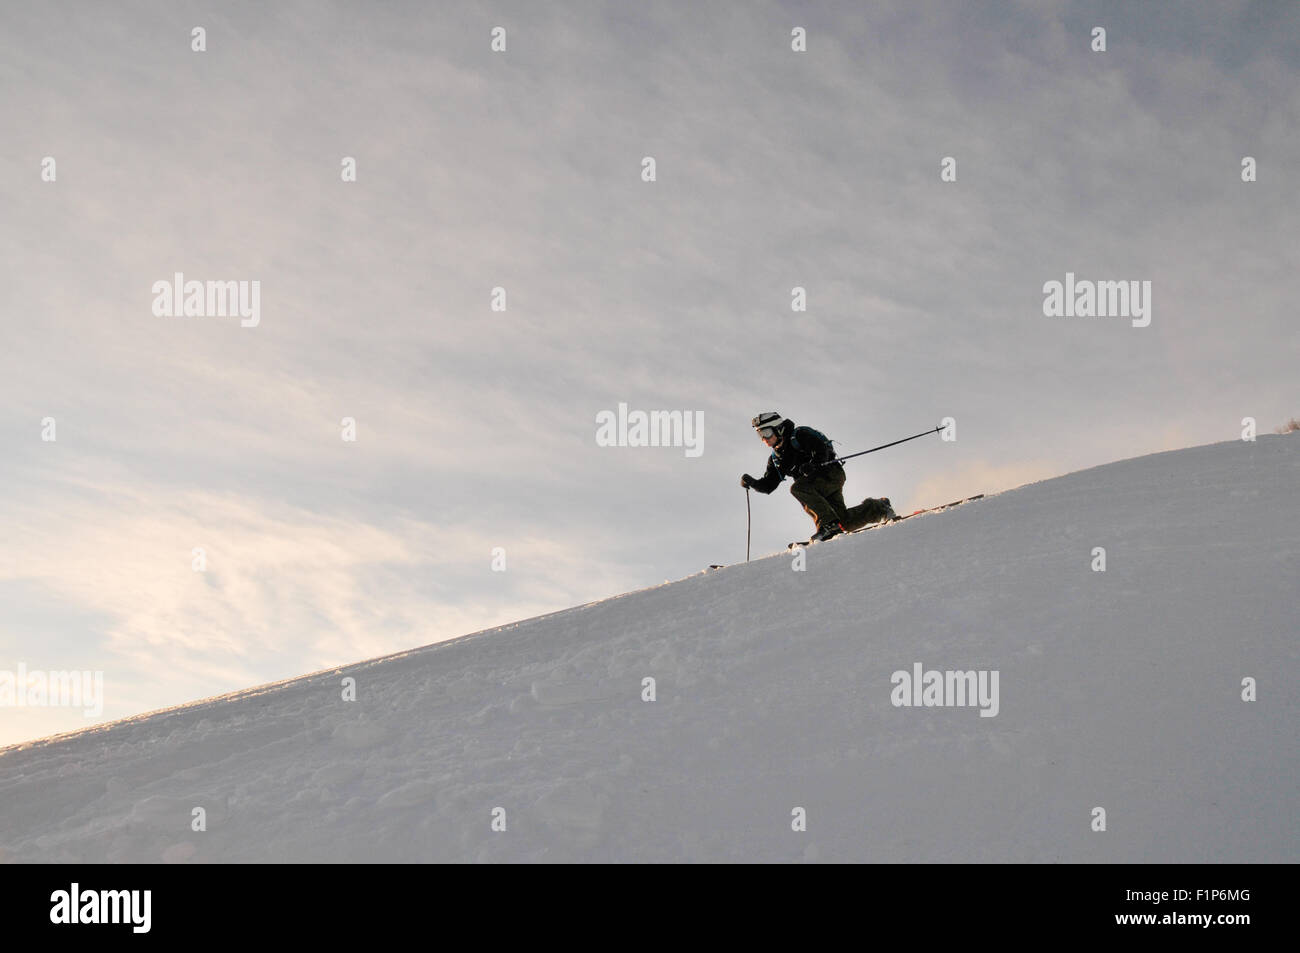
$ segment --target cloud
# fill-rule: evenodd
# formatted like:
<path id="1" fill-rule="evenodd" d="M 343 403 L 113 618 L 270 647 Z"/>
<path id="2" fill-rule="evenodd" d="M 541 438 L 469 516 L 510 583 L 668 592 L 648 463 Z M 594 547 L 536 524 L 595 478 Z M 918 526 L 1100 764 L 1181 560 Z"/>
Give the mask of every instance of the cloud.
<path id="1" fill-rule="evenodd" d="M 511 622 L 626 589 L 630 582 L 578 547 L 528 535 L 492 538 L 482 527 L 397 518 L 386 524 L 227 494 L 135 483 L 100 484 L 72 478 L 0 507 L 10 535 L 0 566 L 0 581 L 44 592 L 67 611 L 99 620 L 96 630 L 73 634 L 60 656 L 61 668 L 106 670 L 107 717 L 115 717 L 407 649 Z M 507 572 L 491 572 L 491 546 L 505 543 Z M 203 547 L 206 572 L 192 570 L 193 548 Z M 51 711 L 49 725 L 61 724 L 61 713 Z"/>
<path id="2" fill-rule="evenodd" d="M 12 117 L 3 171 L 6 314 L 17 316 L 0 354 L 0 513 L 16 520 L 0 546 L 0 567 L 106 622 L 70 653 L 109 650 L 134 680 L 124 697 L 143 705 L 189 690 L 201 695 L 414 644 L 696 571 L 736 545 L 739 473 L 759 464 L 748 418 L 773 406 L 859 450 L 954 416 L 962 421 L 961 455 L 919 445 L 853 464 L 853 489 L 917 508 L 1171 445 L 1230 438 L 1243 415 L 1276 422 L 1295 414 L 1293 352 L 1259 343 L 1291 340 L 1296 275 L 1279 251 L 1300 244 L 1296 194 L 1282 171 L 1300 162 L 1295 10 L 1248 3 L 1178 10 L 1109 5 L 1109 53 L 1087 51 L 1094 4 L 897 3 L 615 4 L 583 9 L 505 2 L 487 20 L 477 4 L 385 4 L 360 19 L 346 2 L 230 8 L 208 18 L 209 53 L 190 53 L 187 30 L 145 2 L 106 22 L 39 5 L 16 10 L 0 41 L 0 112 Z M 1156 311 L 1151 329 L 1042 317 L 1040 287 L 1070 270 L 1089 278 L 1153 278 Z M 618 405 L 705 412 L 706 455 L 597 448 L 593 415 Z M 152 316 L 150 286 L 178 270 L 193 278 L 262 281 L 262 325 Z M 807 519 L 787 496 L 758 510 L 755 546 L 806 536 Z M 491 54 L 487 30 L 498 19 L 510 29 L 510 53 Z M 1241 184 L 1236 165 L 1245 153 L 1260 157 L 1260 182 Z M 188 551 L 208 545 L 211 572 L 189 573 Z M 495 545 L 510 554 L 506 575 L 484 571 Z M 60 181 L 40 183 L 37 162 L 56 156 Z M 808 53 L 788 49 L 794 23 L 808 27 Z M 659 182 L 639 181 L 641 156 L 658 158 Z M 58 419 L 58 444 L 37 439 L 42 417 Z M 342 416 L 357 418 L 357 443 L 337 439 Z M 357 157 L 358 182 L 339 181 L 342 156 Z M 939 182 L 939 160 L 957 158 L 958 182 Z M 808 289 L 809 311 L 790 312 L 792 286 Z M 488 310 L 496 285 L 508 289 L 509 311 Z"/>

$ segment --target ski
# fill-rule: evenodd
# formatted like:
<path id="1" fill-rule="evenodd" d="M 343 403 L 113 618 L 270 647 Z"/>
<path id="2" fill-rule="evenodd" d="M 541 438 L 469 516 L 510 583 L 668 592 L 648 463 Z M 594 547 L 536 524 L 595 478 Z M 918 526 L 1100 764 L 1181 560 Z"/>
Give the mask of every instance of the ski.
<path id="1" fill-rule="evenodd" d="M 917 510 L 891 519 L 878 522 L 850 531 L 837 534 L 833 539 L 864 532 L 884 526 L 892 525 L 918 515 L 941 512 L 964 503 L 982 499 L 985 494 L 978 494 L 971 497 L 957 500 L 949 503 L 934 507 Z M 787 549 L 803 548 L 816 544 L 813 540 L 791 542 Z"/>
<path id="2" fill-rule="evenodd" d="M 982 499 L 984 494 L 977 495 L 934 507 L 914 511 L 892 519 L 868 525 L 841 535 L 849 535 L 860 532 L 899 522 L 917 515 L 941 512 L 964 503 Z"/>

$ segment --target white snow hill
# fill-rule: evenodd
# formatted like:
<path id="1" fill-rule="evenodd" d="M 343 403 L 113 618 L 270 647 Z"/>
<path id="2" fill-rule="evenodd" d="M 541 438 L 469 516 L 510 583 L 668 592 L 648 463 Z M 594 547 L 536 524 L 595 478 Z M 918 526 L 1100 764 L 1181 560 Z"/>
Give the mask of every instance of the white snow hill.
<path id="1" fill-rule="evenodd" d="M 1126 460 L 1034 484 L 943 512 L 809 548 L 803 572 L 789 552 L 390 657 L 0 750 L 0 859 L 11 862 L 481 861 L 1300 862 L 1296 583 L 1300 576 L 1300 436 L 1270 436 Z M 943 679 L 928 698 L 953 704 L 900 705 L 896 674 L 919 666 Z M 957 698 L 966 676 L 982 678 L 985 694 Z M 355 677 L 357 701 L 343 701 L 343 677 Z M 198 807 L 207 830 L 192 829 Z"/>

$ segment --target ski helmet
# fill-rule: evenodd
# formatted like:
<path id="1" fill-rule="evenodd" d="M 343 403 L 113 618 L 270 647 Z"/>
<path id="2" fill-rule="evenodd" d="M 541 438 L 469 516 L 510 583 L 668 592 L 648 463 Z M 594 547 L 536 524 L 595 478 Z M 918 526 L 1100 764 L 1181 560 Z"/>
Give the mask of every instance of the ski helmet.
<path id="1" fill-rule="evenodd" d="M 752 425 L 764 439 L 774 434 L 779 434 L 786 421 L 778 412 L 764 412 L 752 418 Z"/>

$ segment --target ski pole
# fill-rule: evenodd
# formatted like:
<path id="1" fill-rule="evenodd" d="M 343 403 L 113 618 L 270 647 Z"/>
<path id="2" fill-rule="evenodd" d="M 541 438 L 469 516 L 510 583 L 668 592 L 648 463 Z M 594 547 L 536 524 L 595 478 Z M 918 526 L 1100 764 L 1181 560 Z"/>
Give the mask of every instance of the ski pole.
<path id="1" fill-rule="evenodd" d="M 935 433 L 937 433 L 943 430 L 943 426 L 937 426 L 936 428 L 899 440 L 866 450 L 840 457 L 833 461 L 827 461 L 842 463 L 849 459 L 881 450 L 912 440 Z"/>
<path id="2" fill-rule="evenodd" d="M 746 556 L 746 561 L 750 561 L 750 550 L 751 528 L 752 524 L 750 504 L 750 489 L 747 485 L 746 490 L 747 522 L 747 533 Z"/>

